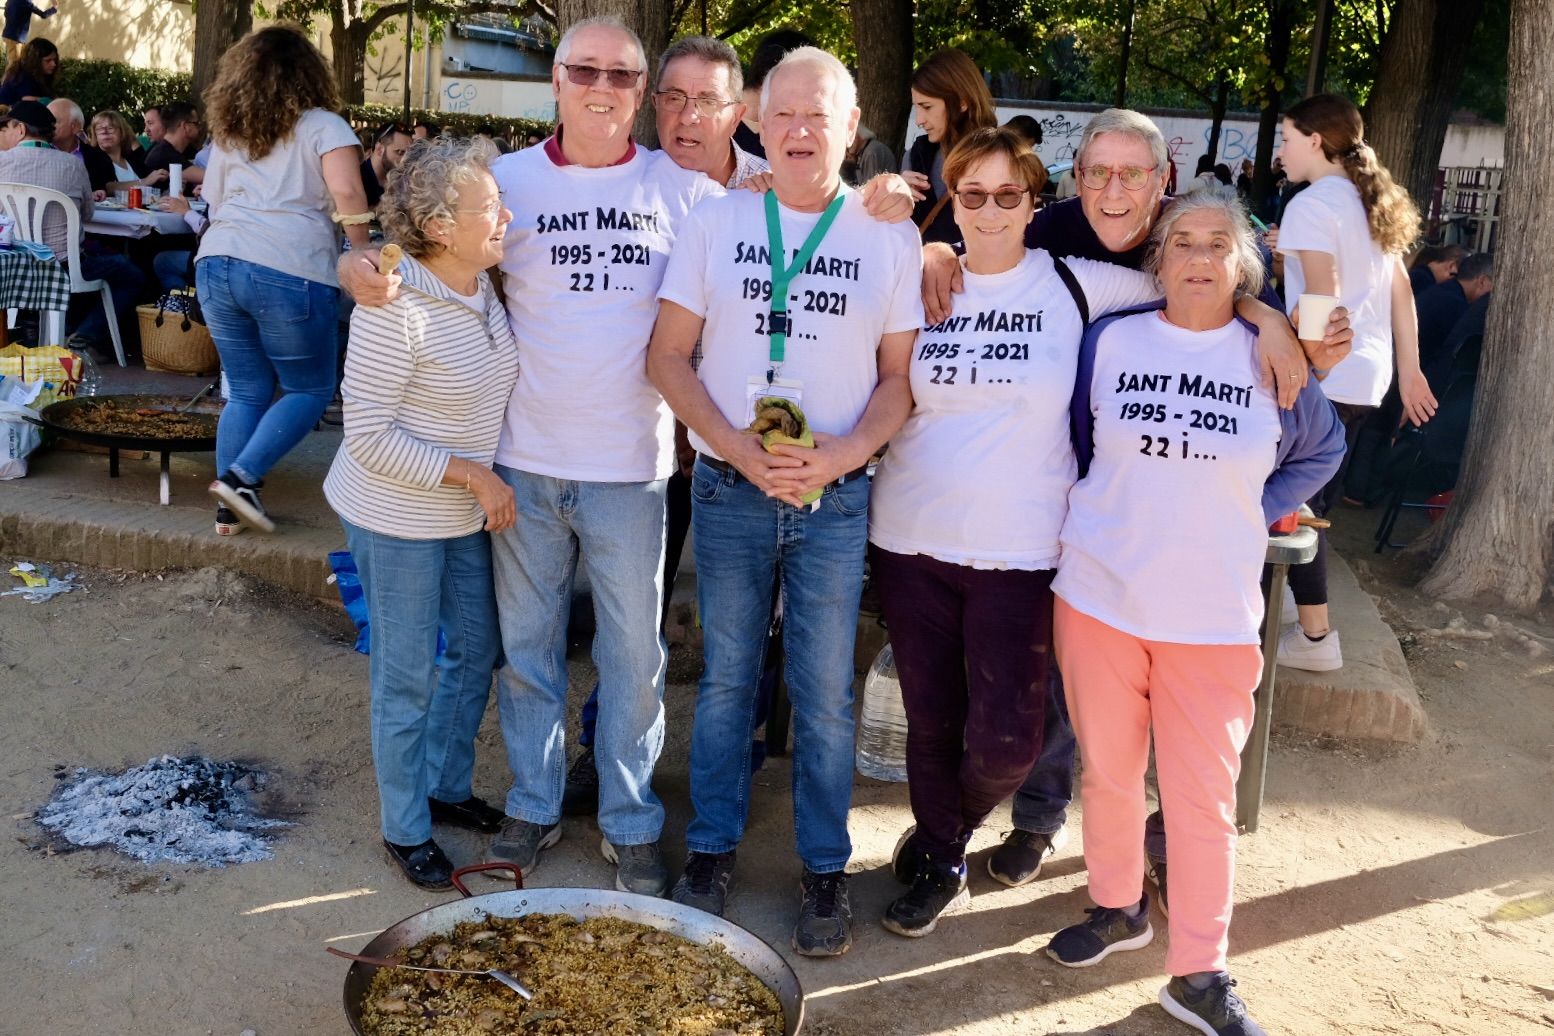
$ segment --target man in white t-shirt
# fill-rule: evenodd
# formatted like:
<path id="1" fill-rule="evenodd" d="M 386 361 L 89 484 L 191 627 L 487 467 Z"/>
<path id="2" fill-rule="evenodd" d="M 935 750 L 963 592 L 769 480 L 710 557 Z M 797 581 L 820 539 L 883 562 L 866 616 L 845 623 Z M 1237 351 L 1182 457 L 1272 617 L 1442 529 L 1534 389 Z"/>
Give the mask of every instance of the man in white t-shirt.
<path id="1" fill-rule="evenodd" d="M 804 894 L 792 944 L 800 954 L 832 957 L 851 945 L 851 913 L 844 871 L 852 849 L 847 833 L 853 758 L 852 662 L 867 533 L 867 460 L 905 421 L 911 400 L 907 374 L 911 347 L 921 323 L 921 250 L 913 227 L 876 223 L 839 173 L 859 119 L 854 82 L 838 59 L 813 47 L 790 52 L 763 83 L 762 136 L 773 173 L 772 192 L 763 196 L 740 191 L 702 205 L 683 225 L 659 294 L 660 312 L 649 353 L 649 376 L 688 427 L 699 456 L 693 475 L 693 525 L 705 653 L 691 752 L 691 792 L 695 816 L 687 832 L 688 860 L 674 899 L 721 914 L 748 808 L 750 728 L 774 585 L 783 600 L 788 684 L 795 715 L 795 815 Z M 814 447 L 777 445 L 768 453 L 757 436 L 744 433 L 759 398 L 776 395 L 799 404 L 814 435 Z M 704 349 L 699 369 L 690 362 L 698 337 Z"/>

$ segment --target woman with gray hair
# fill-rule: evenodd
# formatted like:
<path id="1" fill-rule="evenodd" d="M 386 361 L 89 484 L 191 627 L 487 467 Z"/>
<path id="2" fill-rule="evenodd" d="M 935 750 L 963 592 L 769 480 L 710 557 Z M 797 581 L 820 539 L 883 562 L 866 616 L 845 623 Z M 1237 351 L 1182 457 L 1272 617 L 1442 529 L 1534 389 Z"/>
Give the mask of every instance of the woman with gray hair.
<path id="1" fill-rule="evenodd" d="M 404 252 L 401 292 L 388 305 L 354 310 L 343 382 L 344 440 L 324 483 L 325 495 L 340 517 L 361 578 L 373 634 L 370 672 L 372 735 L 383 841 L 391 858 L 415 885 L 432 889 L 450 888 L 452 865 L 430 834 L 433 819 L 495 832 L 504 814 L 473 795 L 474 739 L 485 707 L 500 646 L 488 533 L 512 527 L 516 516 L 513 493 L 491 468 L 505 409 L 518 376 L 518 355 L 503 301 L 484 272 L 501 259 L 503 238 L 512 214 L 503 207 L 488 165 L 495 152 L 488 142 L 439 138 L 417 142 L 388 181 L 379 212 L 386 238 Z M 438 658 L 439 626 L 446 638 L 446 651 Z"/>
<path id="2" fill-rule="evenodd" d="M 1172 977 L 1158 997 L 1170 1015 L 1211 1036 L 1255 1036 L 1264 1032 L 1248 1015 L 1226 971 L 1235 856 L 1235 786 L 1262 665 L 1258 636 L 1263 607 L 1259 585 L 1268 525 L 1299 506 L 1334 473 L 1344 452 L 1342 426 L 1316 384 L 1306 386 L 1289 412 L 1261 385 L 1254 330 L 1235 316 L 1236 296 L 1259 288 L 1263 269 L 1240 201 L 1213 191 L 1178 198 L 1154 226 L 1146 266 L 1164 288 L 1164 308 L 1101 320 L 1087 332 L 1080 356 L 1073 411 L 1081 477 L 1070 494 L 1054 591 L 1054 641 L 1082 758 L 1084 849 L 1093 907 L 1087 920 L 1056 933 L 1046 951 L 1069 968 L 1095 965 L 1115 951 L 1141 948 L 1152 940 L 1144 878 L 1145 773 L 1152 739 L 1172 866 L 1167 969 Z"/>

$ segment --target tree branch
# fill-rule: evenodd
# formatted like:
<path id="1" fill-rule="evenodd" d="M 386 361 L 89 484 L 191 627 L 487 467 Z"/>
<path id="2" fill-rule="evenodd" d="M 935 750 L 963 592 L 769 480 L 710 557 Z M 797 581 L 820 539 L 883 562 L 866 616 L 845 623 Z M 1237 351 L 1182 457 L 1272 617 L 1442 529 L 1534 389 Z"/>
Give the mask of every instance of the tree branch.
<path id="1" fill-rule="evenodd" d="M 1158 65 L 1148 60 L 1143 60 L 1142 64 L 1147 68 L 1169 78 L 1182 86 L 1190 93 L 1207 103 L 1212 105 L 1214 101 L 1213 96 L 1203 90 L 1191 80 L 1175 71 Z"/>
<path id="2" fill-rule="evenodd" d="M 553 21 L 555 17 L 553 12 L 545 8 L 535 0 L 528 0 L 520 6 L 498 0 L 478 0 L 468 3 L 450 3 L 433 1 L 429 3 L 425 2 L 417 5 L 417 14 L 423 17 L 437 16 L 447 20 L 482 13 L 510 13 L 515 21 L 531 13 L 537 12 Z M 362 34 L 363 38 L 370 38 L 385 22 L 404 15 L 409 8 L 409 4 L 401 2 L 380 7 L 367 17 L 353 24 L 353 30 Z"/>

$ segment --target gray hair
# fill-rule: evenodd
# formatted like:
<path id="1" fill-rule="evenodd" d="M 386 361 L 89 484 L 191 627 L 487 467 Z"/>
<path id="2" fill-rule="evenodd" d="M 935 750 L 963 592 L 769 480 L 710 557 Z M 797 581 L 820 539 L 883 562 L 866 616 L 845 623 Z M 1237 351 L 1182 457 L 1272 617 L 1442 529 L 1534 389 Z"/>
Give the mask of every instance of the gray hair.
<path id="1" fill-rule="evenodd" d="M 446 135 L 415 142 L 409 149 L 403 162 L 389 174 L 378 210 L 378 219 L 387 239 L 400 245 L 407 254 L 419 259 L 437 255 L 444 247 L 429 234 L 428 225 L 435 221 L 457 222 L 458 186 L 478 180 L 482 173 L 489 175 L 489 163 L 499 154 L 494 145 L 485 138 L 456 139 Z"/>
<path id="2" fill-rule="evenodd" d="M 1115 133 L 1133 137 L 1145 143 L 1150 149 L 1157 176 L 1168 176 L 1169 156 L 1163 135 L 1156 124 L 1142 113 L 1129 109 L 1109 108 L 1095 115 L 1084 128 L 1076 155 L 1079 164 L 1083 165 L 1085 152 L 1096 137 L 1105 133 Z"/>
<path id="3" fill-rule="evenodd" d="M 1158 277 L 1164 245 L 1181 217 L 1193 212 L 1210 211 L 1223 215 L 1229 225 L 1239 276 L 1236 293 L 1255 296 L 1262 290 L 1265 277 L 1265 266 L 1245 209 L 1237 196 L 1219 191 L 1198 191 L 1174 198 L 1153 227 L 1142 269 Z"/>
<path id="4" fill-rule="evenodd" d="M 647 68 L 647 61 L 644 46 L 639 36 L 616 15 L 599 15 L 578 20 L 567 29 L 556 46 L 552 67 L 566 64 L 575 36 L 581 31 L 592 28 L 608 28 L 621 34 L 628 39 L 638 54 L 638 70 L 645 72 Z"/>
<path id="5" fill-rule="evenodd" d="M 86 124 L 83 111 L 77 103 L 68 98 L 54 98 L 48 106 L 52 109 L 53 105 L 58 105 L 65 110 L 71 120 L 77 125 L 78 129 L 84 129 Z"/>
<path id="6" fill-rule="evenodd" d="M 833 98 L 841 112 L 848 113 L 857 107 L 857 88 L 853 78 L 843 63 L 833 55 L 817 47 L 805 46 L 790 51 L 771 69 L 762 84 L 760 100 L 762 116 L 768 105 L 772 82 L 779 71 L 790 66 L 802 66 L 826 72 L 831 78 L 833 85 Z"/>
<path id="7" fill-rule="evenodd" d="M 731 98 L 738 101 L 743 91 L 743 75 L 740 61 L 735 49 L 725 41 L 702 35 L 689 35 L 678 38 L 663 51 L 658 62 L 655 83 L 661 84 L 666 69 L 671 62 L 682 57 L 694 57 L 711 63 L 724 65 L 728 70 Z"/>

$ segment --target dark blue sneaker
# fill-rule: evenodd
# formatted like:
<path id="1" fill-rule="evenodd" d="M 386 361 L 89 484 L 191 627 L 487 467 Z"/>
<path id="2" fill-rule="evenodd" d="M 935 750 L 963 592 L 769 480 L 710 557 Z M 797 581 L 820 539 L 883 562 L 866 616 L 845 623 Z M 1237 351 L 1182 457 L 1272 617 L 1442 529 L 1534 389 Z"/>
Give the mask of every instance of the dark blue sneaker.
<path id="1" fill-rule="evenodd" d="M 1143 948 L 1152 941 L 1153 933 L 1149 920 L 1150 897 L 1146 893 L 1142 898 L 1140 912 L 1135 919 L 1119 908 L 1090 908 L 1085 911 L 1090 916 L 1085 922 L 1062 929 L 1053 937 L 1046 948 L 1047 955 L 1064 966 L 1074 968 L 1088 967 L 1099 963 L 1113 952 Z"/>
<path id="2" fill-rule="evenodd" d="M 1249 1016 L 1245 1004 L 1233 989 L 1236 983 L 1228 974 L 1221 974 L 1215 983 L 1206 990 L 1196 992 L 1183 977 L 1174 977 L 1160 991 L 1158 1000 L 1168 1013 L 1207 1036 L 1267 1036 L 1266 1031 Z"/>

